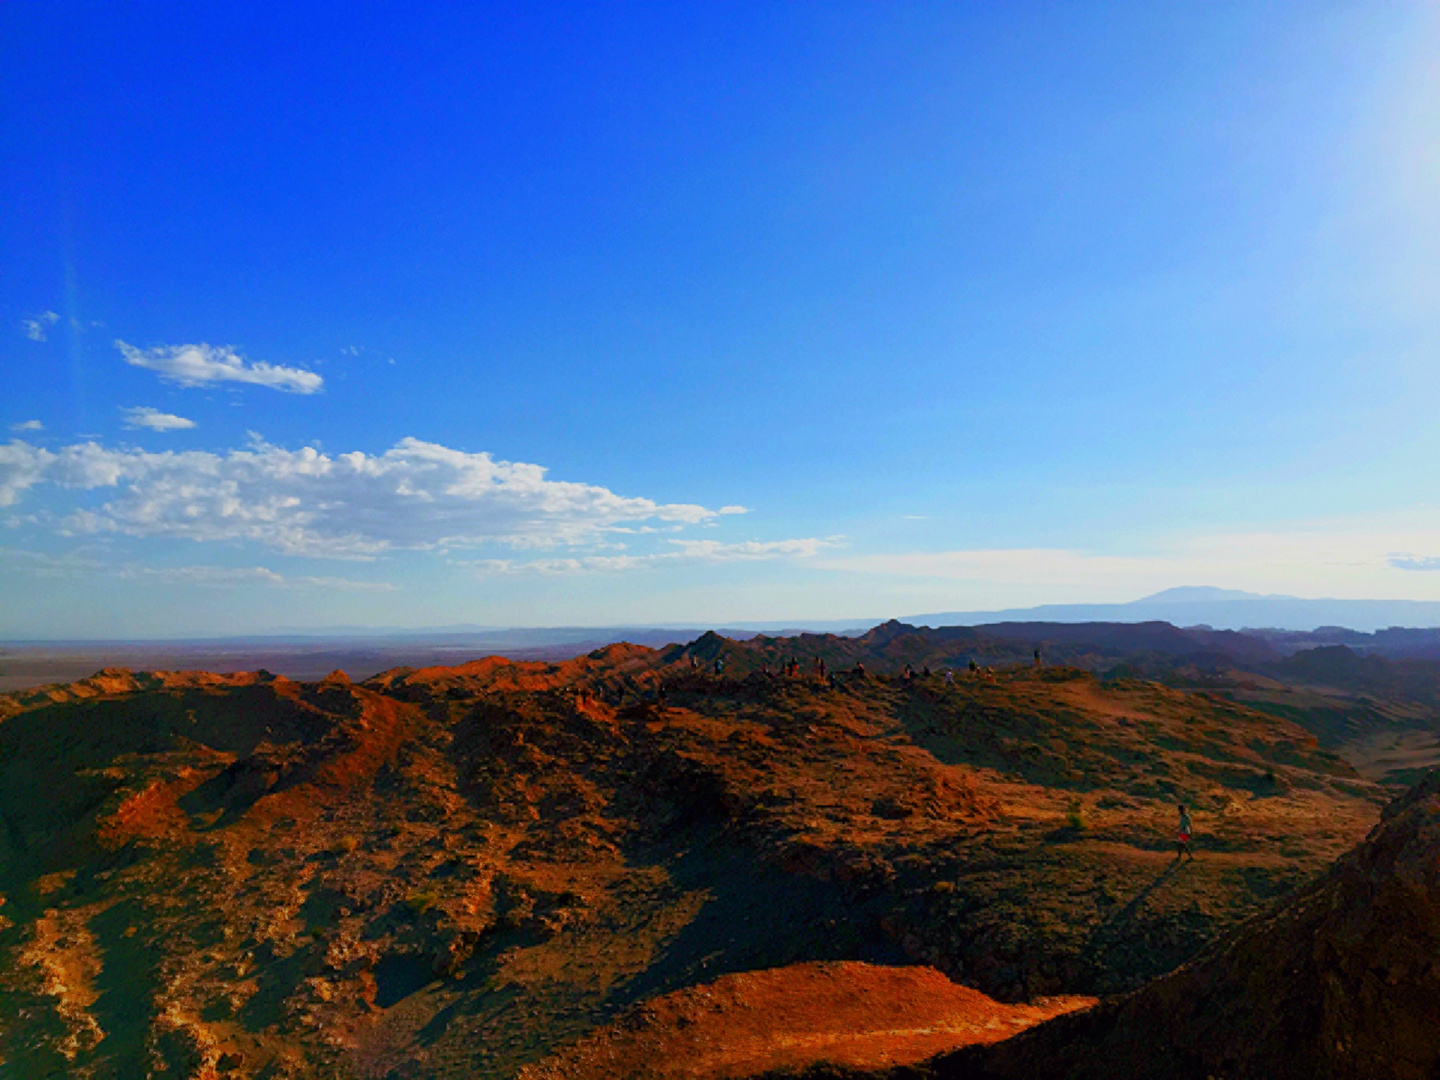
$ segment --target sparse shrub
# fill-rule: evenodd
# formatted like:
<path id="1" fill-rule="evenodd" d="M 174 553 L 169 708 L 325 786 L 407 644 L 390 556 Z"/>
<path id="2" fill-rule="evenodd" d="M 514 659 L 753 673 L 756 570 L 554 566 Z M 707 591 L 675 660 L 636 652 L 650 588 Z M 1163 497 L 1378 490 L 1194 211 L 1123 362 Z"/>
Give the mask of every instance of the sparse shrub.
<path id="1" fill-rule="evenodd" d="M 1084 831 L 1087 827 L 1083 803 L 1078 797 L 1070 801 L 1066 817 L 1066 823 L 1068 828 L 1075 831 Z"/>
<path id="2" fill-rule="evenodd" d="M 953 893 L 955 889 L 955 882 L 947 880 L 940 880 L 933 883 L 931 889 L 932 892 L 939 895 L 948 895 Z"/>
<path id="3" fill-rule="evenodd" d="M 438 893 L 432 890 L 416 890 L 407 896 L 405 902 L 417 915 L 423 915 L 438 903 L 440 898 Z"/>

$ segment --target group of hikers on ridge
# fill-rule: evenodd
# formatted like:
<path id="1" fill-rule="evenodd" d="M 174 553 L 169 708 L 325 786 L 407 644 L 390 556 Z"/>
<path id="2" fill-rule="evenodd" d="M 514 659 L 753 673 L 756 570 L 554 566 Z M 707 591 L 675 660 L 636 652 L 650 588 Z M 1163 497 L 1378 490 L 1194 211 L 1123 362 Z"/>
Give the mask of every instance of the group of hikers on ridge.
<path id="1" fill-rule="evenodd" d="M 797 678 L 801 676 L 802 662 L 793 656 L 774 671 L 768 664 L 761 665 L 760 674 L 765 677 L 780 677 Z M 811 665 L 810 676 L 823 684 L 836 687 L 838 676 L 823 658 L 815 657 Z M 994 683 L 997 676 L 993 667 L 980 665 L 972 658 L 967 661 L 968 675 L 973 679 Z M 928 664 L 917 670 L 909 663 L 905 663 L 899 677 L 907 682 L 920 678 L 929 678 L 934 674 Z M 729 664 L 725 656 L 717 656 L 707 665 L 714 676 L 722 676 Z M 848 673 L 852 677 L 865 677 L 868 673 L 863 662 L 858 660 Z M 955 686 L 956 672 L 946 667 L 941 673 L 947 685 Z M 699 670 L 701 666 L 699 657 L 692 653 L 686 659 L 691 670 Z M 1040 667 L 1040 649 L 1035 649 L 1035 665 Z"/>

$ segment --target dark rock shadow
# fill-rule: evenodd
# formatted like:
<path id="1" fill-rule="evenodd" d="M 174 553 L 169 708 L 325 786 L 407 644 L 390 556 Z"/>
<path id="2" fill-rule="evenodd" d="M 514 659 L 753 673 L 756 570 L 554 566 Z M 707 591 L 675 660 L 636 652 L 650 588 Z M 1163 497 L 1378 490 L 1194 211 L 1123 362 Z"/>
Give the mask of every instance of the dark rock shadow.
<path id="1" fill-rule="evenodd" d="M 150 1066 L 145 1041 L 153 1017 L 154 995 L 159 988 L 158 969 L 164 952 L 147 941 L 144 932 L 151 922 L 151 914 L 138 902 L 127 900 L 112 905 L 93 916 L 88 925 L 102 953 L 102 965 L 93 982 L 98 997 L 90 1009 L 105 1036 L 95 1049 L 95 1056 L 107 1063 L 104 1072 L 114 1076 L 144 1076 Z"/>

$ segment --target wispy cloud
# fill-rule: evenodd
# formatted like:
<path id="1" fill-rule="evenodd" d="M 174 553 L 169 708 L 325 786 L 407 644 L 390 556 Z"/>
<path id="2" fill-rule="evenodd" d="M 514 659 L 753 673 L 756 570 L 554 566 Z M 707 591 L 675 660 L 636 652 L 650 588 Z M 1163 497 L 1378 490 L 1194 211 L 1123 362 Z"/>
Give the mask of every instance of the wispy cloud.
<path id="1" fill-rule="evenodd" d="M 0 546 L 0 566 L 8 571 L 48 579 L 67 579 L 95 575 L 104 569 L 106 564 L 96 558 L 77 552 L 56 553 L 44 552 Z"/>
<path id="2" fill-rule="evenodd" d="M 311 394 L 322 390 L 323 380 L 320 375 L 304 369 L 273 365 L 262 361 L 248 362 L 231 347 L 202 344 L 163 346 L 142 350 L 117 339 L 115 343 L 128 364 L 156 372 L 162 379 L 187 387 L 198 387 L 221 383 L 235 383 L 257 385 L 292 393 Z"/>
<path id="3" fill-rule="evenodd" d="M 134 407 L 121 410 L 125 415 L 125 427 L 135 429 L 143 428 L 158 432 L 165 432 L 196 428 L 195 422 L 180 416 L 161 412 L 151 407 Z"/>
<path id="4" fill-rule="evenodd" d="M 116 576 L 151 581 L 161 584 L 184 585 L 225 588 L 258 585 L 292 589 L 323 589 L 362 592 L 397 592 L 395 585 L 383 582 L 370 582 L 331 576 L 286 576 L 262 566 L 245 567 L 193 566 L 161 568 L 128 566 L 116 572 Z"/>
<path id="5" fill-rule="evenodd" d="M 661 504 L 646 498 L 621 496 L 601 486 L 548 479 L 542 466 L 497 460 L 487 453 L 469 453 L 407 437 L 384 454 L 344 453 L 331 456 L 312 448 L 289 450 L 261 442 L 222 454 L 200 451 L 154 453 L 133 449 L 111 449 L 94 442 L 70 445 L 53 452 L 16 439 L 0 448 L 0 506 L 12 505 L 38 485 L 81 490 L 114 488 L 117 496 L 97 509 L 78 509 L 65 518 L 63 527 L 71 533 L 106 532 L 212 541 L 249 541 L 284 553 L 363 558 L 392 549 L 420 549 L 500 543 L 523 549 L 590 543 L 629 526 L 653 521 L 684 527 L 712 520 L 718 512 L 693 504 Z"/>
<path id="6" fill-rule="evenodd" d="M 482 574 L 534 574 L 550 576 L 580 573 L 612 573 L 692 563 L 716 563 L 814 557 L 822 550 L 839 546 L 841 537 L 728 543 L 705 541 L 669 540 L 676 549 L 647 555 L 596 555 L 561 558 L 529 559 L 489 559 L 468 561 L 461 563 Z"/>
<path id="7" fill-rule="evenodd" d="M 515 575 L 519 574 L 552 576 L 588 572 L 617 572 L 642 568 L 647 562 L 646 557 L 632 556 L 584 556 L 580 557 L 533 559 L 488 559 L 460 561 L 459 565 L 465 566 L 483 575 Z"/>
<path id="8" fill-rule="evenodd" d="M 1428 556 L 1420 557 L 1408 555 L 1392 555 L 1389 560 L 1389 564 L 1396 569 L 1411 571 L 1440 571 L 1440 557 L 1434 556 Z"/>
<path id="9" fill-rule="evenodd" d="M 10 430 L 18 433 L 44 431 L 44 425 L 39 419 L 32 419 L 10 425 Z"/>
<path id="10" fill-rule="evenodd" d="M 115 563 L 80 552 L 55 553 L 0 547 L 0 566 L 10 571 L 48 579 L 76 579 L 103 575 L 107 578 L 168 585 L 228 588 L 255 586 L 302 590 L 317 589 L 358 592 L 396 592 L 396 587 L 390 583 L 365 581 L 329 576 L 283 575 L 263 566 L 231 567 L 208 565 L 192 565 L 173 567 L 153 567 L 133 562 Z"/>
<path id="11" fill-rule="evenodd" d="M 59 321 L 60 316 L 52 311 L 46 311 L 33 318 L 21 320 L 21 328 L 26 337 L 33 341 L 42 342 L 47 340 L 49 328 Z"/>
<path id="12" fill-rule="evenodd" d="M 850 554 L 819 559 L 819 568 L 879 578 L 912 579 L 934 593 L 936 602 L 976 607 L 1097 601 L 1139 597 L 1181 583 L 1203 583 L 1258 592 L 1348 598 L 1440 599 L 1440 581 L 1425 581 L 1413 571 L 1440 570 L 1440 557 L 1407 554 L 1414 551 L 1440 550 L 1440 514 L 1415 512 L 1382 517 L 1342 518 L 1292 523 L 1283 528 L 1249 532 L 1191 533 L 1153 539 L 1122 554 L 1061 548 L 1007 548 Z"/>
<path id="13" fill-rule="evenodd" d="M 822 550 L 840 546 L 842 537 L 791 539 L 776 541 L 748 541 L 733 543 L 705 540 L 669 540 L 679 551 L 668 555 L 689 559 L 719 562 L 760 560 L 787 557 L 809 558 L 815 556 Z"/>

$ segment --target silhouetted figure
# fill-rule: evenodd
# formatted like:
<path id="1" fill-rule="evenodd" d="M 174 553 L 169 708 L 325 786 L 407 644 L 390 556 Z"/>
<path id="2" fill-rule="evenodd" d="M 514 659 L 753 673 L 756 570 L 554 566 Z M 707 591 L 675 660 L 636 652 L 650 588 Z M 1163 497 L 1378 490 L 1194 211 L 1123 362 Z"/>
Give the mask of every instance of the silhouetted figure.
<path id="1" fill-rule="evenodd" d="M 979 670 L 977 662 L 972 657 L 968 662 L 968 669 L 971 676 L 976 676 Z"/>
<path id="2" fill-rule="evenodd" d="M 903 676 L 904 680 L 908 682 L 913 678 L 913 668 L 907 663 L 904 667 Z"/>
<path id="3" fill-rule="evenodd" d="M 718 676 L 724 673 L 725 661 L 723 657 L 717 657 L 714 662 L 714 674 Z"/>
<path id="4" fill-rule="evenodd" d="M 1192 822 L 1185 805 L 1179 805 L 1179 826 L 1177 836 L 1177 860 L 1187 856 L 1193 860 L 1194 856 L 1190 846 L 1190 842 L 1192 834 Z"/>
<path id="5" fill-rule="evenodd" d="M 857 660 L 852 673 L 857 676 L 862 677 L 866 674 L 863 662 Z"/>
<path id="6" fill-rule="evenodd" d="M 931 670 L 927 664 L 923 669 L 922 673 L 924 677 L 928 679 L 931 675 Z"/>
<path id="7" fill-rule="evenodd" d="M 1038 669 L 1043 666 L 1042 662 L 1041 649 L 1037 646 L 1034 650 L 1034 666 Z"/>
<path id="8" fill-rule="evenodd" d="M 953 686 L 954 682 L 954 678 L 953 671 L 946 669 L 944 675 L 945 683 L 949 686 Z"/>

